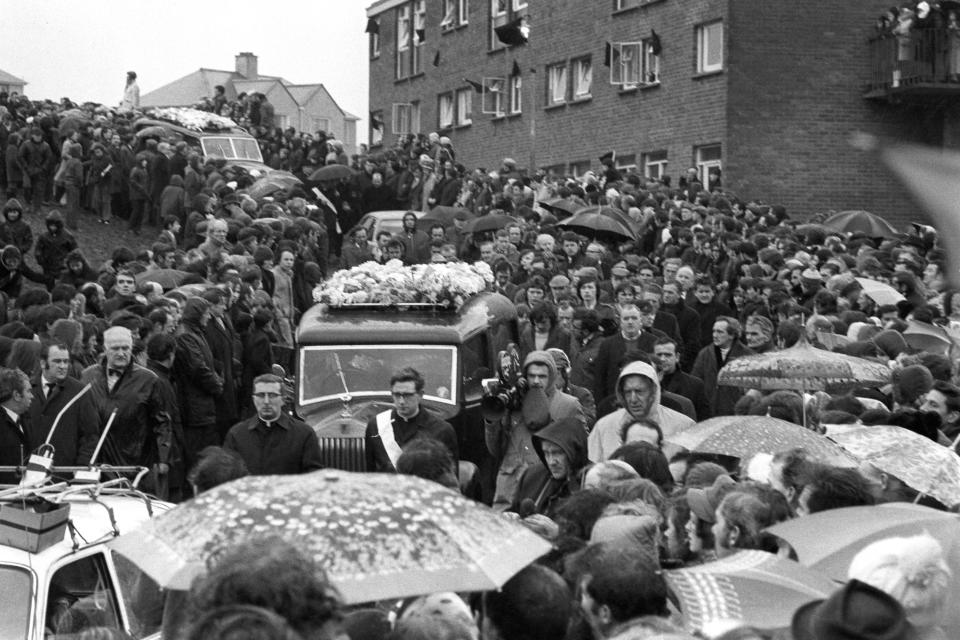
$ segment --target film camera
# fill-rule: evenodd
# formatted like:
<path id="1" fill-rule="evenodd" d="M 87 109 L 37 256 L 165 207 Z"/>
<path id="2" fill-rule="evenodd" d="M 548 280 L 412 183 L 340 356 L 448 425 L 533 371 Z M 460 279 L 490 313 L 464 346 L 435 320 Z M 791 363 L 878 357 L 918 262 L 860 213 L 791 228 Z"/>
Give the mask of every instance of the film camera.
<path id="1" fill-rule="evenodd" d="M 498 357 L 498 377 L 482 380 L 483 392 L 483 398 L 481 402 L 481 412 L 484 418 L 489 421 L 501 418 L 507 411 L 519 408 L 527 388 L 527 382 L 522 370 L 519 351 L 515 343 L 509 343 L 506 349 L 499 352 Z"/>

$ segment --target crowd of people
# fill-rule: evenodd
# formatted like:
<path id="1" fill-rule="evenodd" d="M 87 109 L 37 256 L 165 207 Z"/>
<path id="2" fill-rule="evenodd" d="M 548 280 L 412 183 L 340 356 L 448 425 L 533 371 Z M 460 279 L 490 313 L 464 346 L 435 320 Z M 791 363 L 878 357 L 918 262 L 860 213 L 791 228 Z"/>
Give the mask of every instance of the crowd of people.
<path id="1" fill-rule="evenodd" d="M 661 569 L 714 561 L 746 548 L 789 554 L 785 544 L 763 530 L 778 522 L 838 507 L 908 501 L 952 509 L 876 467 L 839 468 L 802 450 L 777 451 L 753 461 L 692 454 L 669 441 L 699 421 L 723 415 L 771 415 L 821 432 L 835 425 L 897 425 L 955 450 L 960 440 L 960 398 L 954 354 L 960 327 L 960 292 L 948 287 L 945 250 L 935 230 L 921 225 L 897 238 L 877 238 L 798 220 L 781 206 L 743 199 L 723 188 L 719 174 L 688 170 L 676 183 L 621 171 L 604 155 L 600 170 L 573 177 L 523 171 L 508 157 L 495 170 L 462 167 L 450 140 L 438 134 L 403 138 L 396 147 L 357 157 L 352 177 L 312 183 L 303 166 L 350 163 L 333 143 L 296 135 L 262 136 L 304 184 L 254 199 L 249 179 L 215 158 L 204 162 L 187 147 L 146 141 L 143 155 L 133 153 L 129 115 L 89 108 L 90 123 L 59 139 L 62 105 L 0 99 L 7 197 L 0 226 L 0 405 L 0 464 L 17 465 L 49 436 L 59 465 L 86 464 L 105 425 L 112 420 L 103 460 L 151 469 L 144 488 L 175 501 L 243 473 L 303 473 L 320 467 L 319 443 L 310 428 L 283 411 L 284 386 L 271 367 L 290 353 L 299 317 L 314 303 L 312 290 L 336 269 L 374 262 L 486 261 L 495 277 L 491 287 L 515 303 L 520 321 L 518 347 L 526 390 L 519 405 L 485 419 L 484 442 L 498 469 L 490 502 L 554 543 L 555 552 L 486 597 L 480 628 L 452 593 L 440 621 L 401 615 L 392 633 L 398 638 L 544 638 L 685 638 Z M 898 541 L 893 554 L 865 548 L 847 583 L 826 601 L 797 612 L 794 638 L 940 638 L 944 611 L 943 550 L 923 538 Z M 367 424 L 367 456 L 371 469 L 414 473 L 478 496 L 462 469 L 454 431 L 421 405 L 425 381 L 417 370 L 402 370 L 389 381 L 395 408 Z M 736 358 L 790 347 L 799 341 L 891 365 L 889 384 L 837 393 L 745 390 L 717 385 L 718 371 Z M 196 600 L 229 620 L 198 620 L 194 637 L 226 637 L 231 625 L 253 618 L 285 637 L 332 637 L 327 621 L 342 623 L 353 640 L 384 637 L 390 626 L 383 611 L 343 614 L 326 598 L 315 618 L 276 595 L 226 602 L 213 574 Z M 135 250 L 121 246 L 95 266 L 70 229 L 89 216 L 127 216 L 132 231 L 153 225 L 158 238 Z M 564 213 L 588 206 L 605 207 L 630 230 L 620 236 L 562 226 Z M 364 212 L 404 208 L 403 230 L 370 238 L 357 224 Z M 265 562 L 243 567 L 231 579 L 282 590 L 272 555 L 247 551 Z M 880 305 L 863 280 L 888 284 L 895 298 Z M 945 338 L 919 346 L 908 328 L 920 325 Z M 724 638 L 765 638 L 745 620 Z M 83 395 L 51 435 L 55 415 L 77 395 Z M 909 585 L 899 590 L 878 577 L 883 571 Z M 488 231 L 474 231 L 477 219 L 502 220 Z M 43 216 L 45 232 L 35 236 L 29 222 Z M 917 565 L 936 578 L 915 584 Z"/>

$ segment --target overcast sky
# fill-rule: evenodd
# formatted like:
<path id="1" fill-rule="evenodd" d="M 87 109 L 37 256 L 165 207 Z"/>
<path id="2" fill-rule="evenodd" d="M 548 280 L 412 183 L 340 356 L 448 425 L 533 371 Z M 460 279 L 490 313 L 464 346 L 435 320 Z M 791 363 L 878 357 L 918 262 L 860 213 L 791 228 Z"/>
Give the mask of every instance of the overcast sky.
<path id="1" fill-rule="evenodd" d="M 136 70 L 142 95 L 202 67 L 233 70 L 235 54 L 248 50 L 257 55 L 260 74 L 282 76 L 295 84 L 322 82 L 342 108 L 362 118 L 357 129 L 359 140 L 365 139 L 368 98 L 368 65 L 365 9 L 373 0 L 249 0 L 212 2 L 208 0 L 89 0 L 81 3 L 76 0 L 0 0 L 0 69 L 28 81 L 25 93 L 34 99 L 69 97 L 76 102 L 92 101 L 113 105 L 120 103 L 127 70 Z"/>

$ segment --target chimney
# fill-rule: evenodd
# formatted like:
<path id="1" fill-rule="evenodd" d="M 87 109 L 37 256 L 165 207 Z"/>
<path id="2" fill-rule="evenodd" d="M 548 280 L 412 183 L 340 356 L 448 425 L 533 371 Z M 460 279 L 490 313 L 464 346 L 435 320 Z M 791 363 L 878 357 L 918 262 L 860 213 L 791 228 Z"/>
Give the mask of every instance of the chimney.
<path id="1" fill-rule="evenodd" d="M 258 67 L 257 56 L 250 52 L 240 52 L 235 58 L 235 69 L 238 74 L 249 80 L 254 80 L 258 78 Z"/>

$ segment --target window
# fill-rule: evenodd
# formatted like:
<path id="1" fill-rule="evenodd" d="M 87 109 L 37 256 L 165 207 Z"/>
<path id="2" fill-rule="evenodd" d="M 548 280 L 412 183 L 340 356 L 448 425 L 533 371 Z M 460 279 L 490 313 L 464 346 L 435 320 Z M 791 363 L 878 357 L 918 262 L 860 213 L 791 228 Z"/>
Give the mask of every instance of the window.
<path id="1" fill-rule="evenodd" d="M 701 25 L 696 28 L 697 54 L 697 73 L 707 73 L 721 70 L 723 66 L 723 24 L 720 20 L 712 23 Z"/>
<path id="2" fill-rule="evenodd" d="M 482 112 L 486 114 L 503 115 L 504 111 L 504 96 L 506 84 L 505 78 L 499 77 L 485 77 L 482 82 Z"/>
<path id="3" fill-rule="evenodd" d="M 589 97 L 591 93 L 592 75 L 592 63 L 590 57 L 574 60 L 572 64 L 573 99 Z"/>
<path id="4" fill-rule="evenodd" d="M 468 125 L 472 123 L 472 105 L 473 91 L 470 87 L 465 89 L 461 89 L 456 92 L 456 121 L 458 125 Z"/>
<path id="5" fill-rule="evenodd" d="M 510 97 L 510 113 L 515 114 L 521 113 L 522 109 L 522 78 L 518 75 L 509 77 Z"/>
<path id="6" fill-rule="evenodd" d="M 377 110 L 370 113 L 369 136 L 371 146 L 376 146 L 381 145 L 383 141 L 384 125 L 383 119 L 384 115 L 382 110 Z"/>
<path id="7" fill-rule="evenodd" d="M 660 55 L 654 51 L 659 51 L 659 39 L 647 38 L 642 41 L 642 65 L 641 74 L 642 82 L 647 85 L 660 83 Z"/>
<path id="8" fill-rule="evenodd" d="M 660 179 L 666 174 L 667 160 L 667 151 L 663 150 L 643 154 L 644 175 L 649 178 L 654 179 Z"/>
<path id="9" fill-rule="evenodd" d="M 614 11 L 618 11 L 637 7 L 644 3 L 647 0 L 614 0 Z"/>
<path id="10" fill-rule="evenodd" d="M 108 570 L 106 561 L 102 554 L 98 553 L 71 562 L 57 569 L 49 581 L 58 586 L 56 592 L 51 588 L 46 605 L 45 618 L 55 637 L 72 637 L 86 629 L 96 627 L 107 627 L 120 628 L 121 620 L 112 578 Z"/>
<path id="11" fill-rule="evenodd" d="M 409 73 L 411 58 L 412 27 L 411 18 L 411 8 L 408 3 L 397 8 L 396 75 L 397 79 L 408 77 Z"/>
<path id="12" fill-rule="evenodd" d="M 490 4 L 490 17 L 489 48 L 492 50 L 503 48 L 507 46 L 500 42 L 496 35 L 495 28 L 505 25 L 509 22 L 509 0 L 489 0 Z"/>
<path id="13" fill-rule="evenodd" d="M 590 170 L 590 160 L 585 160 L 587 161 L 573 162 L 570 163 L 570 172 L 573 176 L 578 178 L 583 175 Z"/>
<path id="14" fill-rule="evenodd" d="M 442 6 L 443 8 L 443 18 L 440 24 L 441 30 L 446 31 L 451 30 L 459 26 L 468 24 L 468 15 L 469 11 L 468 0 L 443 0 Z"/>
<path id="15" fill-rule="evenodd" d="M 631 89 L 642 82 L 641 70 L 642 42 L 620 42 L 611 44 L 610 53 L 610 84 L 620 85 L 624 89 Z"/>
<path id="16" fill-rule="evenodd" d="M 442 129 L 451 128 L 454 124 L 455 113 L 454 102 L 454 96 L 451 92 L 439 95 L 438 104 L 438 126 Z"/>
<path id="17" fill-rule="evenodd" d="M 330 122 L 329 118 L 312 118 L 312 127 L 314 131 L 322 131 L 330 133 Z"/>
<path id="18" fill-rule="evenodd" d="M 392 133 L 396 135 L 412 134 L 419 133 L 420 129 L 420 114 L 419 103 L 394 103 L 392 106 Z"/>
<path id="19" fill-rule="evenodd" d="M 370 19 L 375 22 L 375 27 L 369 34 L 369 40 L 370 58 L 378 58 L 380 55 L 380 44 L 379 21 L 379 17 Z"/>
<path id="20" fill-rule="evenodd" d="M 552 65 L 547 68 L 547 105 L 554 105 L 566 102 L 567 96 L 567 67 L 565 63 Z"/>
<path id="21" fill-rule="evenodd" d="M 696 166 L 700 182 L 704 185 L 709 185 L 709 173 L 714 169 L 718 170 L 721 169 L 721 144 L 710 144 L 697 147 L 695 151 L 696 162 Z"/>
<path id="22" fill-rule="evenodd" d="M 412 66 L 412 74 L 415 75 L 422 72 L 422 53 L 424 44 L 424 40 L 422 36 L 425 32 L 426 22 L 426 0 L 415 0 L 414 5 L 414 27 L 413 40 L 414 44 Z"/>
<path id="23" fill-rule="evenodd" d="M 280 128 L 285 129 L 289 127 L 289 116 L 282 114 L 275 114 L 275 126 Z"/>
<path id="24" fill-rule="evenodd" d="M 115 552 L 111 553 L 117 577 L 117 589 L 122 595 L 123 607 L 127 615 L 134 638 L 144 638 L 161 630 L 166 593 L 153 579 L 125 557 Z"/>
<path id="25" fill-rule="evenodd" d="M 636 169 L 636 157 L 634 153 L 629 155 L 617 156 L 615 164 L 616 168 L 623 173 L 634 172 Z"/>
<path id="26" fill-rule="evenodd" d="M 528 3 L 527 0 L 512 0 L 512 7 L 514 12 L 519 11 L 526 8 Z"/>

